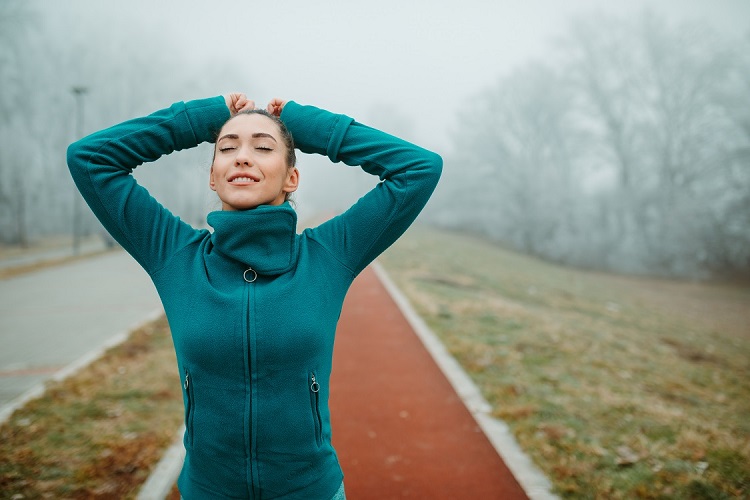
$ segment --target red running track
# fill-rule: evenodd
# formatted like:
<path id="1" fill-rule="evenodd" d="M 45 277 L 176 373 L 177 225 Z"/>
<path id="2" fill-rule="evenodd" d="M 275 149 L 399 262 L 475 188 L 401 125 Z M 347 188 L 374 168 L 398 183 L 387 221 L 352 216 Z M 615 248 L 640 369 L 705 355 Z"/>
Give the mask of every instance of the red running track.
<path id="1" fill-rule="evenodd" d="M 410 498 L 415 499 L 527 499 L 526 495 L 429 354 L 372 269 L 368 267 L 355 281 L 348 294 L 339 323 L 335 347 L 330 400 L 333 444 L 344 472 L 347 498 L 353 500 Z"/>

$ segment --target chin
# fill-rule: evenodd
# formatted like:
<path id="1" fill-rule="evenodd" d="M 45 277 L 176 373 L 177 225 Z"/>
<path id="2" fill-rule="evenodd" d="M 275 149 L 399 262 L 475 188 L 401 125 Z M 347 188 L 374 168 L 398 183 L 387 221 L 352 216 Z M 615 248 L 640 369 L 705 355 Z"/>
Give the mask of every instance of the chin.
<path id="1" fill-rule="evenodd" d="M 227 211 L 244 211 L 256 208 L 262 204 L 258 202 L 235 202 L 230 201 L 222 203 L 222 210 Z"/>
<path id="2" fill-rule="evenodd" d="M 229 197 L 226 200 L 222 199 L 222 210 L 235 211 L 244 211 L 253 209 L 263 205 L 281 205 L 286 199 L 272 196 L 264 197 L 257 196 L 257 192 L 255 196 L 249 197 L 236 196 L 238 197 Z"/>

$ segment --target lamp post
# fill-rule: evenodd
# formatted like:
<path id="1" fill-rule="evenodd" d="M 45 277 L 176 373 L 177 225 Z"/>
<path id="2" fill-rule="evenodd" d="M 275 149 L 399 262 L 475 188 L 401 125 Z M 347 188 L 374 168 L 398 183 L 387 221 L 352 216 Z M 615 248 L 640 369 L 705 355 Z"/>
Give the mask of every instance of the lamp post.
<path id="1" fill-rule="evenodd" d="M 80 252 L 81 228 L 81 205 L 80 194 L 75 189 L 73 204 L 73 254 L 77 256 Z M 83 137 L 83 122 L 84 118 L 83 109 L 83 98 L 89 89 L 83 86 L 75 86 L 70 89 L 74 95 L 76 102 L 76 138 L 79 139 Z"/>

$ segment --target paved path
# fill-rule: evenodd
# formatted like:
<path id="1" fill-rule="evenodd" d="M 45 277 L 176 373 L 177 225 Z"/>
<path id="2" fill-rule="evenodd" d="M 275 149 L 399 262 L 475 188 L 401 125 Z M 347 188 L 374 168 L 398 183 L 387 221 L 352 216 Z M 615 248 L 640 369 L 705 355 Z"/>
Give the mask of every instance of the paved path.
<path id="1" fill-rule="evenodd" d="M 52 260 L 75 256 L 72 246 L 58 246 L 50 248 L 43 248 L 39 249 L 35 248 L 29 249 L 22 253 L 5 257 L 0 260 L 0 269 L 23 266 L 37 263 Z M 107 249 L 105 242 L 99 238 L 90 238 L 81 242 L 78 255 L 87 255 L 103 251 Z"/>
<path id="2" fill-rule="evenodd" d="M 337 331 L 331 387 L 331 405 L 333 440 L 344 472 L 347 497 L 358 500 L 377 499 L 525 499 L 526 495 L 400 311 L 372 269 L 368 268 L 356 280 L 347 297 Z"/>
<path id="3" fill-rule="evenodd" d="M 123 250 L 108 253 L 0 281 L 0 388 L 0 412 L 23 393 L 49 378 L 59 370 L 101 346 L 118 334 L 125 332 L 161 307 L 156 290 L 144 270 Z"/>

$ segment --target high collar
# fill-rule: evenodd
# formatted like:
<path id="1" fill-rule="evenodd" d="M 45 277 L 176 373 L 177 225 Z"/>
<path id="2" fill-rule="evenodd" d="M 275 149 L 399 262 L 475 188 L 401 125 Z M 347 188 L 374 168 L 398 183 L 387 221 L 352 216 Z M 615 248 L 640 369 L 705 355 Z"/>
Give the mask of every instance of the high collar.
<path id="1" fill-rule="evenodd" d="M 296 234 L 297 214 L 286 201 L 280 206 L 262 205 L 253 209 L 242 211 L 216 211 L 208 214 L 207 221 L 214 230 L 211 237 L 214 247 L 221 253 L 250 267 L 262 275 L 279 275 L 291 270 L 296 263 L 297 255 Z"/>

